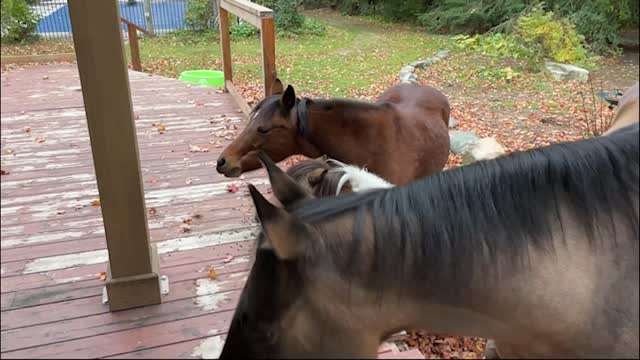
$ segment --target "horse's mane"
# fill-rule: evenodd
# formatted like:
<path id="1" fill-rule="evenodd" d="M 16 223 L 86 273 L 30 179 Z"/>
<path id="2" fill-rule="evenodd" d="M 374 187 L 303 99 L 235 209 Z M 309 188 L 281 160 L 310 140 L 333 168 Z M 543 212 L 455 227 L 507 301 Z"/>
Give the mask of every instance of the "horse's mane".
<path id="1" fill-rule="evenodd" d="M 564 143 L 512 154 L 497 159 L 479 162 L 426 177 L 405 186 L 305 201 L 299 204 L 293 212 L 300 220 L 320 226 L 340 215 L 351 214 L 354 220 L 353 241 L 329 241 L 331 246 L 312 245 L 308 259 L 333 259 L 345 272 L 357 268 L 358 261 L 370 261 L 372 268 L 366 273 L 370 281 L 412 279 L 416 281 L 426 281 L 437 274 L 448 274 L 452 281 L 471 281 L 475 269 L 489 269 L 490 264 L 515 262 L 522 264 L 527 261 L 528 250 L 532 248 L 553 253 L 554 247 L 552 229 L 560 223 L 561 211 L 585 231 L 590 245 L 595 245 L 597 240 L 615 242 L 615 236 L 597 236 L 600 231 L 613 231 L 613 218 L 616 214 L 634 238 L 638 238 L 639 155 L 639 125 L 634 124 L 606 136 L 569 143 Z M 373 231 L 373 245 L 363 243 L 364 239 L 370 239 Z M 479 268 L 473 263 L 486 265 Z"/>

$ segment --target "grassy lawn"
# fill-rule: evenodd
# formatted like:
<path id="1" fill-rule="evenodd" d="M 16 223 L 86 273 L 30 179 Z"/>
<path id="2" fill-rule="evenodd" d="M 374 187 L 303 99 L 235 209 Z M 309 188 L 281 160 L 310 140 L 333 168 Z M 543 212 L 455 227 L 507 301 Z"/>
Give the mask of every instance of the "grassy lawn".
<path id="1" fill-rule="evenodd" d="M 316 11 L 310 14 L 327 25 L 327 33 L 323 36 L 277 37 L 276 45 L 278 76 L 286 83 L 292 83 L 298 89 L 306 92 L 334 96 L 354 96 L 379 83 L 386 83 L 397 74 L 400 67 L 411 61 L 430 56 L 449 42 L 447 37 L 425 35 L 420 29 L 387 24 L 364 18 L 344 18 L 328 12 Z M 181 71 L 192 69 L 221 69 L 221 53 L 217 34 L 210 33 L 197 36 L 180 34 L 141 41 L 141 54 L 143 65 L 148 71 L 171 77 L 178 77 Z M 232 48 L 234 79 L 239 83 L 258 83 L 261 77 L 260 42 L 258 37 L 232 39 Z"/>

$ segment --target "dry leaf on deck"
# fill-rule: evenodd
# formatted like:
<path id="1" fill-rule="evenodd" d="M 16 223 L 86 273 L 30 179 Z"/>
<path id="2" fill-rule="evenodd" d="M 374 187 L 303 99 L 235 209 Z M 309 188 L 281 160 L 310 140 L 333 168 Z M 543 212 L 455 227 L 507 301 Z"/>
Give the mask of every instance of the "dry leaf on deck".
<path id="1" fill-rule="evenodd" d="M 227 191 L 233 193 L 234 193 L 238 191 L 238 186 L 234 184 L 230 184 L 229 186 L 228 184 Z"/>
<path id="2" fill-rule="evenodd" d="M 46 138 L 44 137 L 38 137 L 34 140 L 36 141 L 34 142 L 41 143 L 45 142 Z"/>
<path id="3" fill-rule="evenodd" d="M 97 200 L 93 200 L 91 203 L 92 206 L 101 206 L 101 203 L 99 199 Z"/>
<path id="4" fill-rule="evenodd" d="M 217 276 L 217 274 L 213 266 L 209 269 L 208 275 L 211 280 L 215 280 Z"/>
<path id="5" fill-rule="evenodd" d="M 104 272 L 100 272 L 99 275 L 99 279 L 103 281 L 107 280 L 106 279 L 106 273 Z"/>
<path id="6" fill-rule="evenodd" d="M 148 212 L 150 215 L 154 215 L 158 212 L 157 211 L 156 209 L 152 207 L 153 208 L 149 208 L 148 211 Z"/>

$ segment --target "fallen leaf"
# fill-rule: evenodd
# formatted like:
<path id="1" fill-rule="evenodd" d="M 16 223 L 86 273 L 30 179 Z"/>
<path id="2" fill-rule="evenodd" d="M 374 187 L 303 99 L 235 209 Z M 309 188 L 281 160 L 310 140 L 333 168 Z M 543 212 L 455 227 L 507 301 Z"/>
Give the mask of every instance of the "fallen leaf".
<path id="1" fill-rule="evenodd" d="M 58 215 L 66 214 L 65 213 L 65 211 L 63 210 L 59 210 L 55 213 Z"/>
<path id="2" fill-rule="evenodd" d="M 228 255 L 228 257 L 227 255 L 223 261 L 223 263 L 228 263 L 235 257 L 232 255 Z"/>
<path id="3" fill-rule="evenodd" d="M 148 212 L 150 215 L 154 215 L 158 212 L 157 211 L 156 209 L 152 207 L 153 208 L 149 208 L 148 211 Z"/>
<path id="4" fill-rule="evenodd" d="M 208 272 L 209 279 L 214 280 L 216 279 L 217 275 L 217 274 L 213 266 L 211 266 Z"/>
<path id="5" fill-rule="evenodd" d="M 0 170 L 0 175 L 6 175 L 10 174 L 10 172 L 5 170 Z"/>
<path id="6" fill-rule="evenodd" d="M 183 223 L 190 225 L 191 225 L 193 221 L 192 218 L 185 218 L 187 219 L 183 219 Z"/>
<path id="7" fill-rule="evenodd" d="M 209 152 L 209 148 L 203 147 L 202 148 L 196 145 L 190 145 L 190 147 L 189 151 L 192 152 Z"/>
<path id="8" fill-rule="evenodd" d="M 204 106 L 204 103 L 202 102 L 196 102 L 195 105 L 198 106 Z"/>
<path id="9" fill-rule="evenodd" d="M 202 215 L 200 214 L 195 214 L 194 213 L 193 218 L 197 219 L 201 219 L 202 217 Z"/>
<path id="10" fill-rule="evenodd" d="M 46 75 L 42 77 L 43 80 L 47 80 L 50 78 L 48 77 L 50 76 Z"/>
<path id="11" fill-rule="evenodd" d="M 180 227 L 181 231 L 181 232 L 186 233 L 190 232 L 192 230 L 187 226 L 184 225 Z"/>
<path id="12" fill-rule="evenodd" d="M 38 137 L 34 140 L 36 141 L 34 142 L 41 143 L 45 142 L 46 138 L 44 137 Z"/>
<path id="13" fill-rule="evenodd" d="M 31 132 L 31 128 L 30 127 L 26 127 L 22 130 L 28 134 L 32 133 Z"/>
<path id="14" fill-rule="evenodd" d="M 166 130 L 166 128 L 164 124 L 161 123 L 157 125 L 158 130 L 160 134 L 163 134 Z"/>
<path id="15" fill-rule="evenodd" d="M 101 202 L 98 198 L 98 200 L 95 200 L 91 201 L 91 205 L 94 206 L 101 206 Z"/>
<path id="16" fill-rule="evenodd" d="M 158 183 L 158 179 L 156 178 L 152 178 L 151 180 L 150 178 L 150 183 L 154 184 Z"/>
<path id="17" fill-rule="evenodd" d="M 99 278 L 101 281 L 105 281 L 106 279 L 106 273 L 104 272 L 100 272 L 99 274 Z"/>
<path id="18" fill-rule="evenodd" d="M 233 193 L 237 192 L 238 190 L 238 186 L 234 184 L 231 184 L 227 186 L 227 191 Z"/>

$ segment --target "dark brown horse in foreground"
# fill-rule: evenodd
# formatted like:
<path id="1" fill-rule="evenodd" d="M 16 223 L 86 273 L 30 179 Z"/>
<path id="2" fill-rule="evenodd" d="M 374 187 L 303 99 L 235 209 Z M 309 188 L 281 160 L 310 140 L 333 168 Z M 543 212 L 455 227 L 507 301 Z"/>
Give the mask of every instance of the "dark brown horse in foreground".
<path id="1" fill-rule="evenodd" d="M 243 173 L 261 167 L 255 153 L 260 150 L 265 151 L 276 163 L 291 155 L 300 154 L 314 158 L 324 155 L 348 164 L 364 167 L 394 184 L 404 184 L 442 170 L 449 156 L 449 144 L 448 125 L 450 109 L 448 101 L 442 93 L 432 87 L 409 84 L 395 85 L 384 92 L 375 103 L 370 102 L 339 99 L 322 100 L 318 99 L 297 98 L 290 84 L 284 92 L 282 82 L 277 79 L 272 91 L 273 95 L 266 98 L 255 106 L 245 129 L 222 153 L 217 162 L 217 171 L 228 177 L 236 177 Z"/>
<path id="2" fill-rule="evenodd" d="M 638 358 L 639 354 L 639 197 L 640 166 L 639 125 L 635 123 L 606 136 L 531 150 L 446 171 L 394 188 L 315 199 L 275 166 L 267 166 L 273 191 L 285 208 L 274 207 L 253 186 L 249 186 L 263 230 L 258 239 L 255 261 L 232 321 L 221 358 L 356 357 L 375 358 L 380 341 L 400 329 L 427 329 L 434 333 L 494 338 L 502 357 Z"/>

